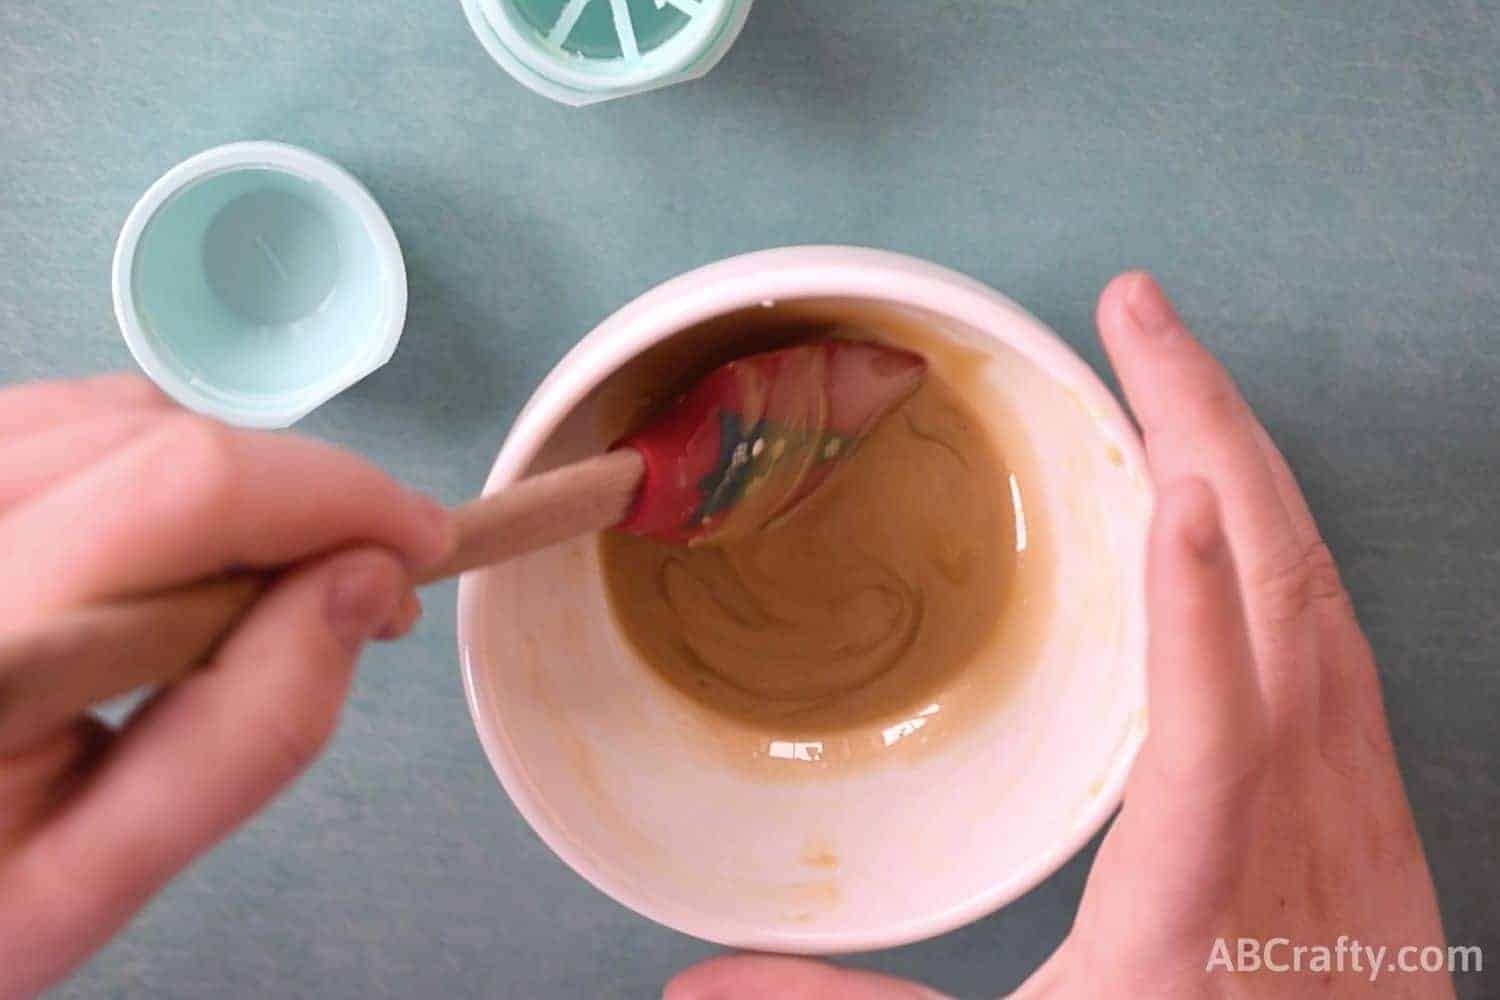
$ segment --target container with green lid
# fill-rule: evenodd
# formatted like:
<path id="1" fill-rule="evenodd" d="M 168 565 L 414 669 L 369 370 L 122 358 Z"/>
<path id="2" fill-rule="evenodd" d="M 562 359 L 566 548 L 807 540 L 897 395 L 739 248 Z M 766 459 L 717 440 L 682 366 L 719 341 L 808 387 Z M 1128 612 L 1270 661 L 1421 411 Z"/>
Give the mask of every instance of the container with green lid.
<path id="1" fill-rule="evenodd" d="M 494 59 L 515 78 L 538 93 L 569 105 L 580 106 L 657 88 L 703 76 L 723 57 L 745 22 L 752 0 L 462 0 L 471 27 Z"/>

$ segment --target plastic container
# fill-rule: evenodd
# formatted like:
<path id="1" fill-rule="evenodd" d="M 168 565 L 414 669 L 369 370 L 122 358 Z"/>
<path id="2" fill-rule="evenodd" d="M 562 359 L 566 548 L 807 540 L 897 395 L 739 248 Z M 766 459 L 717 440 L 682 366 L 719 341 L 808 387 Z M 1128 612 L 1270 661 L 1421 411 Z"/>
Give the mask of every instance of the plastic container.
<path id="1" fill-rule="evenodd" d="M 506 71 L 533 91 L 568 105 L 581 106 L 701 77 L 716 65 L 739 34 L 751 7 L 751 0 L 462 0 L 470 25 L 489 53 Z"/>
<path id="2" fill-rule="evenodd" d="M 252 142 L 217 147 L 178 165 L 151 187 L 129 215 L 117 245 L 113 268 L 113 297 L 118 324 L 137 362 L 162 389 L 185 406 L 241 427 L 287 427 L 391 358 L 403 330 L 407 297 L 404 263 L 395 234 L 375 200 L 355 178 L 331 161 L 304 150 L 276 143 Z"/>

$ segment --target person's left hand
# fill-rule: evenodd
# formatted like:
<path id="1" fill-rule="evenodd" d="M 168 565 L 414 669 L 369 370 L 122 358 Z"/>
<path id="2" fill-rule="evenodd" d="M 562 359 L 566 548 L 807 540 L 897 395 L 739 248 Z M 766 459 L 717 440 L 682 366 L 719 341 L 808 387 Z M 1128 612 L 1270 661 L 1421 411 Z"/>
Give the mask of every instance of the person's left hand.
<path id="1" fill-rule="evenodd" d="M 78 717 L 19 753 L 0 756 L 0 998 L 26 997 L 53 983 L 102 944 L 161 886 L 263 804 L 315 758 L 333 731 L 357 654 L 366 640 L 403 635 L 421 612 L 408 578 L 446 555 L 454 533 L 447 511 L 346 452 L 297 436 L 237 431 L 181 410 L 139 377 L 109 376 L 84 381 L 31 384 L 0 391 L 0 630 L 20 630 L 79 605 L 173 587 L 241 568 L 295 567 L 278 578 L 197 672 L 159 692 L 117 732 L 92 716 Z"/>

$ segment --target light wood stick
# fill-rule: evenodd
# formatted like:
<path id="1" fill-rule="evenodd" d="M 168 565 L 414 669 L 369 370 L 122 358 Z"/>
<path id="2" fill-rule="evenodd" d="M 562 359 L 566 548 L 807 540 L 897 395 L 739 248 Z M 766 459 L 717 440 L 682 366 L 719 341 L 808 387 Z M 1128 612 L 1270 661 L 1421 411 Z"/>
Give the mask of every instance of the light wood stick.
<path id="1" fill-rule="evenodd" d="M 0 638 L 0 755 L 21 749 L 89 706 L 145 685 L 174 682 L 207 657 L 225 631 L 263 591 L 268 578 L 252 575 L 202 583 L 134 600 L 82 607 L 55 617 L 36 628 Z"/>
<path id="2" fill-rule="evenodd" d="M 17 750 L 94 704 L 146 685 L 172 682 L 208 659 L 216 646 L 275 577 L 267 573 L 212 580 L 156 594 L 78 608 L 13 635 L 0 635 L 0 755 Z M 621 449 L 518 482 L 505 490 L 475 500 L 455 510 L 458 540 L 450 557 L 415 581 L 421 586 L 615 525 L 626 515 L 645 472 L 637 451 Z"/>
<path id="3" fill-rule="evenodd" d="M 464 505 L 455 511 L 459 539 L 452 554 L 418 581 L 423 584 L 454 576 L 478 567 L 494 564 L 584 534 L 594 533 L 617 524 L 627 514 L 645 470 L 641 456 L 634 449 L 625 448 L 519 481 L 509 488 Z"/>

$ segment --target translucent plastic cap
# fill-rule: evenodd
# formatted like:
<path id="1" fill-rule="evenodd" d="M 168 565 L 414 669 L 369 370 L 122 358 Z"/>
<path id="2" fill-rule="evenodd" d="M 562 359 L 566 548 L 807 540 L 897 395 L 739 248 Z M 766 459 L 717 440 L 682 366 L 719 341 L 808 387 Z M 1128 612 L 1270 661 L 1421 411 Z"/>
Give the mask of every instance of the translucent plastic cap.
<path id="1" fill-rule="evenodd" d="M 699 77 L 709 71 L 722 57 L 742 28 L 752 0 L 462 0 L 470 25 L 492 56 L 513 76 L 538 93 L 564 103 L 577 106 L 636 93 Z"/>

